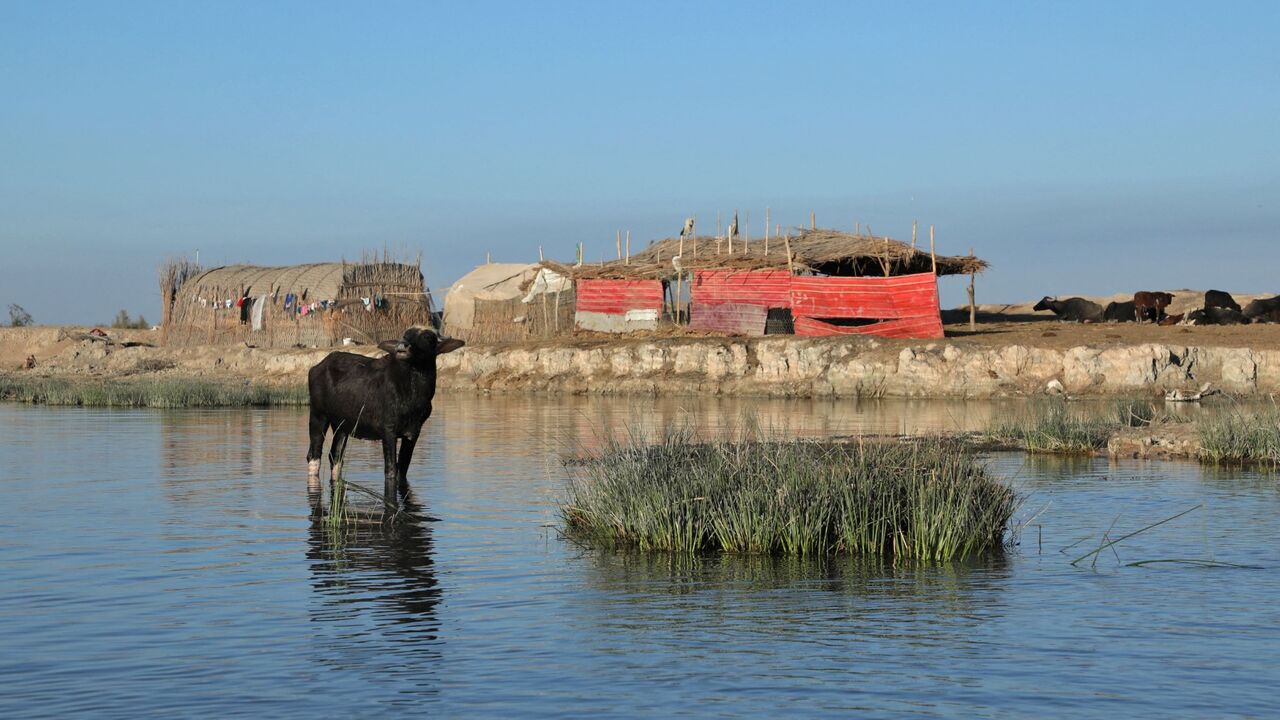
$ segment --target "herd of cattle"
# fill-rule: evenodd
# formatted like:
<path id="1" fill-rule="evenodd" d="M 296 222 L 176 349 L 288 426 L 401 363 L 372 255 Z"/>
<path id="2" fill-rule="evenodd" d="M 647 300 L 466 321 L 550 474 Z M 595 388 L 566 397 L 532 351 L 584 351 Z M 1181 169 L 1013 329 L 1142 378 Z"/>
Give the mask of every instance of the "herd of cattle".
<path id="1" fill-rule="evenodd" d="M 1097 303 L 1078 297 L 1061 300 L 1047 296 L 1034 306 L 1035 311 L 1052 311 L 1060 320 L 1090 323 L 1099 322 L 1150 322 L 1166 325 L 1184 324 L 1193 325 L 1231 325 L 1255 323 L 1280 323 L 1280 296 L 1252 301 L 1243 308 L 1225 291 L 1211 290 L 1206 293 L 1203 307 L 1182 314 L 1168 315 L 1165 311 L 1175 298 L 1171 293 L 1143 291 L 1135 293 L 1133 301 L 1111 302 L 1105 308 Z"/>

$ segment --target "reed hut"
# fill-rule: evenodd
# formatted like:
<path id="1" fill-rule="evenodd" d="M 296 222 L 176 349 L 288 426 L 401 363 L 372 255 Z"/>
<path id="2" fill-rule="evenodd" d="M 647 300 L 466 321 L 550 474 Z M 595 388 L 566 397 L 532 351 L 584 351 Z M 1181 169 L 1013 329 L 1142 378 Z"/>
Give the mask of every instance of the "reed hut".
<path id="1" fill-rule="evenodd" d="M 432 300 L 417 263 L 392 262 L 385 258 L 352 263 L 319 263 L 280 267 L 233 265 L 198 271 L 171 263 L 161 269 L 161 292 L 166 301 L 161 341 L 172 346 L 238 343 L 261 347 L 329 347 L 343 343 L 344 339 L 366 344 L 397 337 L 410 325 L 434 324 Z"/>
<path id="2" fill-rule="evenodd" d="M 449 289 L 445 298 L 443 321 L 445 334 L 474 343 L 515 342 L 571 334 L 574 328 L 575 292 L 572 282 L 555 271 L 535 263 L 487 263 L 477 267 L 456 281 Z"/>
<path id="3" fill-rule="evenodd" d="M 989 266 L 976 256 L 941 256 L 893 238 L 820 229 L 805 229 L 795 235 L 746 241 L 738 237 L 689 237 L 658 240 L 634 255 L 596 265 L 566 266 L 553 263 L 543 264 L 576 280 L 579 295 L 579 328 L 618 331 L 634 329 L 625 323 L 600 325 L 591 318 L 581 322 L 585 290 L 617 299 L 609 308 L 616 316 L 651 311 L 653 287 L 661 287 L 661 316 L 680 322 L 687 319 L 692 329 L 734 334 L 758 335 L 770 331 L 809 335 L 868 334 L 896 337 L 942 337 L 936 278 L 943 275 L 969 275 L 971 304 L 973 277 Z M 626 289 L 647 282 L 648 292 L 638 293 Z"/>

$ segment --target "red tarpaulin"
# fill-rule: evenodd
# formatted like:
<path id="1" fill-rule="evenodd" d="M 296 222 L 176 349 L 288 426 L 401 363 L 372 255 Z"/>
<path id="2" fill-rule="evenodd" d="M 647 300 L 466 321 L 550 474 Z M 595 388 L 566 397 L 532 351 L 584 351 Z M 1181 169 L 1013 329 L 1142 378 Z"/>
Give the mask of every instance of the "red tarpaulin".
<path id="1" fill-rule="evenodd" d="M 790 307 L 791 275 L 785 270 L 747 271 L 717 270 L 699 270 L 694 272 L 694 276 L 691 301 L 696 305 L 738 304 L 780 308 Z"/>
<path id="2" fill-rule="evenodd" d="M 797 335 L 865 334 L 901 338 L 940 338 L 944 336 L 940 316 L 936 277 L 932 272 L 890 277 L 822 277 L 796 276 L 791 278 L 791 305 Z M 834 319 L 873 319 L 881 322 L 854 326 L 833 324 L 825 321 Z"/>

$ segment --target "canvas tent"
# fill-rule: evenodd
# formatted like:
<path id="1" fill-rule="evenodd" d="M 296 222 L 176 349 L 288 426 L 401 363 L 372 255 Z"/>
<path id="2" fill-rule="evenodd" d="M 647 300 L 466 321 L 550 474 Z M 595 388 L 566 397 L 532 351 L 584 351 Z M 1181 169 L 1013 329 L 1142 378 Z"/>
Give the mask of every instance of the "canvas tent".
<path id="1" fill-rule="evenodd" d="M 515 341 L 570 332 L 573 324 L 574 296 L 571 281 L 555 271 L 537 264 L 505 263 L 485 263 L 458 279 L 449 289 L 444 302 L 444 334 L 473 342 L 492 342 Z"/>

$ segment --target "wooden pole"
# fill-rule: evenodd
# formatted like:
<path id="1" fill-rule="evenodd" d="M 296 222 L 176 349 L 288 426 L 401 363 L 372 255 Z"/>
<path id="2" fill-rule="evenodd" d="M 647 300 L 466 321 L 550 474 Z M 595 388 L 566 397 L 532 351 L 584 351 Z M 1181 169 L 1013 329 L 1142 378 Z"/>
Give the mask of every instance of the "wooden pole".
<path id="1" fill-rule="evenodd" d="M 913 220 L 912 229 L 912 246 L 913 252 L 916 248 L 917 240 L 917 221 Z"/>
<path id="2" fill-rule="evenodd" d="M 889 250 L 889 240 L 888 236 L 885 236 L 884 251 L 885 255 L 884 272 L 886 277 L 890 277 L 890 268 L 891 262 Z"/>
<path id="3" fill-rule="evenodd" d="M 969 325 L 971 331 L 976 331 L 976 325 L 975 282 L 975 272 L 971 270 L 969 282 L 967 290 L 969 302 Z M 970 258 L 974 257 L 973 248 L 970 248 Z"/>
<path id="4" fill-rule="evenodd" d="M 794 275 L 794 268 L 793 264 L 792 253 L 789 242 L 789 233 L 784 236 L 784 242 L 788 265 L 789 274 Z"/>
<path id="5" fill-rule="evenodd" d="M 769 237 L 770 223 L 770 208 L 766 206 L 765 225 L 765 233 L 766 253 L 767 255 L 767 249 Z"/>
<path id="6" fill-rule="evenodd" d="M 930 244 L 931 264 L 932 270 L 935 275 L 937 274 L 935 243 L 935 230 L 932 224 L 930 226 Z"/>
<path id="7" fill-rule="evenodd" d="M 676 323 L 679 326 L 681 319 L 681 314 L 680 303 L 683 287 L 683 270 L 677 268 L 676 292 L 673 305 L 675 312 L 674 314 Z M 679 244 L 679 258 L 683 261 L 684 243 L 684 238 L 682 237 Z"/>
<path id="8" fill-rule="evenodd" d="M 812 229 L 816 229 L 816 216 L 815 212 L 811 210 L 811 216 L 810 221 L 811 219 L 810 228 Z"/>
<path id="9" fill-rule="evenodd" d="M 615 240 L 616 244 L 616 253 L 618 259 L 622 259 L 622 245 L 621 230 L 616 231 L 616 236 Z"/>
<path id="10" fill-rule="evenodd" d="M 486 264 L 490 264 L 491 262 L 491 255 L 489 251 L 486 251 Z"/>
<path id="11" fill-rule="evenodd" d="M 742 231 L 742 238 L 741 248 L 744 253 L 747 251 L 749 238 L 749 210 L 744 212 L 744 219 Z"/>
<path id="12" fill-rule="evenodd" d="M 624 264 L 629 265 L 630 247 L 630 232 L 629 229 L 626 233 L 625 260 Z"/>
<path id="13" fill-rule="evenodd" d="M 540 262 L 542 262 L 546 259 L 544 257 L 543 246 L 540 245 L 538 249 L 539 251 L 539 258 Z"/>

